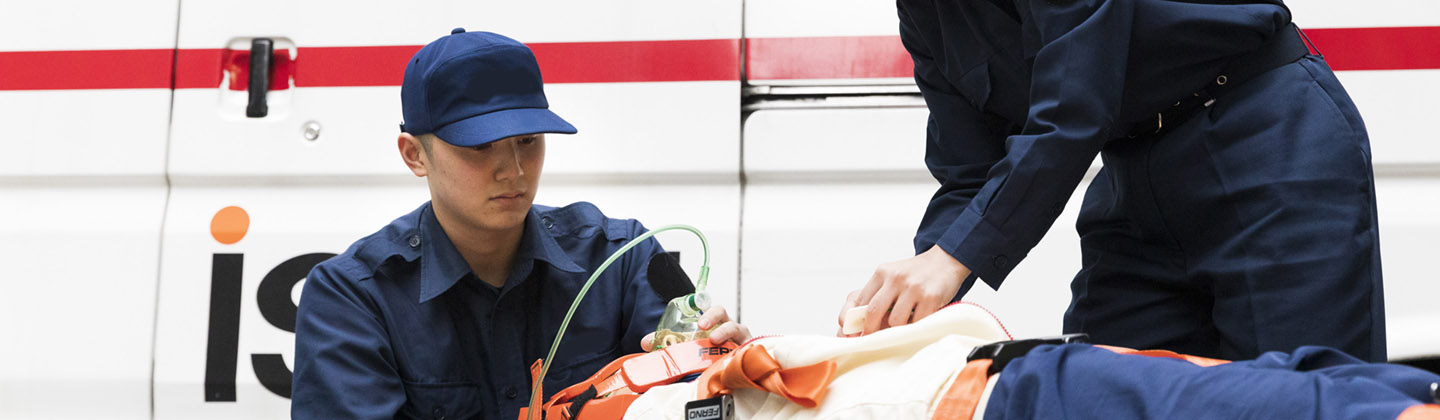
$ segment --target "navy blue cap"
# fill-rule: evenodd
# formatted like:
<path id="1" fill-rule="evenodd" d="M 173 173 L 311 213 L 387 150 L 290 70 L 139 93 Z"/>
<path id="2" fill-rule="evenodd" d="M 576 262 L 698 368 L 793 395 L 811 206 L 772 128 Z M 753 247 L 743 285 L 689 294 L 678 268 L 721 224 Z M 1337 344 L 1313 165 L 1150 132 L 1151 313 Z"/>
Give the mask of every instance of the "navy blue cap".
<path id="1" fill-rule="evenodd" d="M 534 55 L 528 47 L 508 37 L 488 32 L 467 32 L 462 28 L 456 28 L 452 33 L 428 44 L 415 54 L 406 67 L 401 90 L 403 119 L 401 130 L 413 135 L 434 134 L 446 142 L 460 147 L 471 147 L 518 135 L 541 133 L 558 133 L 573 134 L 578 131 L 570 124 L 549 110 L 540 71 Z"/>

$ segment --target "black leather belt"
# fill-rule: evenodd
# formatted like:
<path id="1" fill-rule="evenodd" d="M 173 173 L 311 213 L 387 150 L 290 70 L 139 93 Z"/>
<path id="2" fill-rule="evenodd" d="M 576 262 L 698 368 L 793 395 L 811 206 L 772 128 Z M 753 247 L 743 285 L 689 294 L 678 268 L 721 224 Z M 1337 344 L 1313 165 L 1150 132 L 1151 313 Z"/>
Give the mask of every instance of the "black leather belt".
<path id="1" fill-rule="evenodd" d="M 1299 29 L 1292 23 L 1283 28 L 1269 41 L 1255 50 L 1230 61 L 1213 80 L 1190 96 L 1181 98 L 1171 106 L 1134 125 L 1125 137 L 1136 138 L 1162 135 L 1172 128 L 1188 120 L 1202 110 L 1209 107 L 1232 88 L 1240 85 L 1268 71 L 1299 60 L 1310 53 Z"/>

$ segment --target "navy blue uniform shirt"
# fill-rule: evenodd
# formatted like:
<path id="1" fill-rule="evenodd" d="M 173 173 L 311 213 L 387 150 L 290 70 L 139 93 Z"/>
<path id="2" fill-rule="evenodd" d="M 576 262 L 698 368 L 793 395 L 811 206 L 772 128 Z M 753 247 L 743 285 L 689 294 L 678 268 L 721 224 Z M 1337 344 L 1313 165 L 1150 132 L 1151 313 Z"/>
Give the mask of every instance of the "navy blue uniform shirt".
<path id="1" fill-rule="evenodd" d="M 1199 1 L 1139 0 L 898 0 L 901 39 L 914 60 L 915 78 L 930 111 L 925 162 L 941 186 L 930 202 L 914 242 L 918 254 L 936 244 L 996 288 L 1048 230 L 1106 141 L 1124 136 L 1132 126 L 1210 82 L 1228 60 L 1259 47 L 1290 23 L 1290 13 L 1279 0 L 1256 0 L 1248 4 L 1205 4 Z"/>
<path id="2" fill-rule="evenodd" d="M 583 284 L 602 261 L 627 242 L 647 231 L 638 221 L 608 219 L 591 203 L 579 202 L 563 208 L 532 207 L 511 272 L 500 289 L 478 280 L 438 223 L 429 202 L 352 245 L 347 251 L 316 266 L 307 276 L 298 310 L 292 417 L 298 419 L 380 419 L 403 418 L 450 419 L 514 419 L 528 402 L 531 380 L 528 367 L 547 352 L 565 314 Z M 602 274 L 578 307 L 544 383 L 547 394 L 579 381 L 620 356 L 641 351 L 640 340 L 656 327 L 665 305 L 644 277 L 650 257 L 664 251 L 652 237 L 631 250 Z"/>

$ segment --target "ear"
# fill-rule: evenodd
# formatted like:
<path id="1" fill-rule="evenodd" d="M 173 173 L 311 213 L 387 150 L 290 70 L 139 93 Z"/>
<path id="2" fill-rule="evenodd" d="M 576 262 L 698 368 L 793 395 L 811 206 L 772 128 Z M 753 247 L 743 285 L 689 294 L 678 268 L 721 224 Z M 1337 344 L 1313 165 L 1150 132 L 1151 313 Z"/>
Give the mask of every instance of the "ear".
<path id="1" fill-rule="evenodd" d="M 429 159 L 422 146 L 419 139 L 411 134 L 402 132 L 397 139 L 397 145 L 402 159 L 414 175 L 418 177 L 424 177 L 428 175 L 428 169 L 430 165 Z"/>

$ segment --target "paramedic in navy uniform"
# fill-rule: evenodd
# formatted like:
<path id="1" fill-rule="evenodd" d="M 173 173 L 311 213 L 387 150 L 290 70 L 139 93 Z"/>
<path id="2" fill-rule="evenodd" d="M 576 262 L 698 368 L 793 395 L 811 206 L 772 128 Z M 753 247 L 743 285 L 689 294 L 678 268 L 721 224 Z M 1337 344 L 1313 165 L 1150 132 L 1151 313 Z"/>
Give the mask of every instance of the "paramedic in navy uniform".
<path id="1" fill-rule="evenodd" d="M 1249 359 L 1271 350 L 1290 351 L 1302 345 L 1326 345 L 1376 363 L 1386 359 L 1381 267 L 1369 142 L 1360 114 L 1322 57 L 1310 53 L 1281 0 L 899 0 L 900 38 L 913 59 L 915 79 L 930 111 L 925 162 L 941 186 L 930 201 L 914 240 L 917 256 L 879 266 L 867 284 L 849 296 L 843 308 L 869 304 L 866 332 L 918 320 L 967 291 L 977 277 L 996 289 L 1049 229 L 1098 153 L 1104 165 L 1086 191 L 1077 226 L 1082 246 L 1082 267 L 1072 282 L 1072 300 L 1064 319 L 1064 332 L 1088 332 L 1094 342 L 1136 348 L 1157 348 L 1226 359 Z"/>
<path id="2" fill-rule="evenodd" d="M 458 29 L 421 49 L 407 65 L 401 90 L 404 121 L 397 146 L 411 172 L 427 180 L 432 200 L 352 245 L 347 251 L 316 266 L 307 277 L 298 309 L 292 415 L 296 419 L 514 419 L 529 401 L 531 363 L 544 356 L 580 287 L 606 257 L 646 230 L 638 221 L 606 218 L 594 205 L 582 202 L 559 208 L 532 205 L 544 159 L 545 133 L 575 133 L 577 129 L 549 110 L 536 60 L 525 45 L 496 34 Z M 641 243 L 608 269 L 589 290 L 567 330 L 543 387 L 549 394 L 584 379 L 614 359 L 646 348 L 666 304 L 646 280 L 648 260 L 665 252 L 653 238 Z M 713 307 L 702 317 L 701 328 L 718 325 L 711 339 L 744 341 L 750 333 L 727 317 L 723 308 Z"/>

